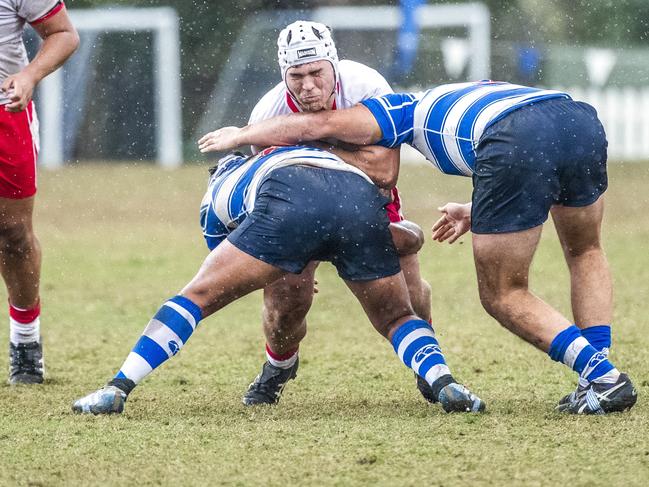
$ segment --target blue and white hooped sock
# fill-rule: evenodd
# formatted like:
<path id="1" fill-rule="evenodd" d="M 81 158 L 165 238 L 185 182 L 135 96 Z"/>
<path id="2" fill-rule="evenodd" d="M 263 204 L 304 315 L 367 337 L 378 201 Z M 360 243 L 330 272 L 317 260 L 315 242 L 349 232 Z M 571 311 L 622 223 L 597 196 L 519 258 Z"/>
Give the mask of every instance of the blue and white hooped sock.
<path id="1" fill-rule="evenodd" d="M 200 308 L 190 300 L 182 296 L 175 296 L 164 303 L 145 328 L 142 335 L 128 356 L 114 379 L 129 379 L 136 384 L 167 360 L 177 354 L 192 334 L 202 318 L 202 314 Z"/>
<path id="2" fill-rule="evenodd" d="M 446 364 L 445 359 L 435 335 L 434 331 L 430 324 L 423 320 L 415 319 L 406 322 L 399 327 L 393 335 L 391 340 L 395 351 L 403 363 L 424 379 L 432 387 L 433 383 L 443 376 L 448 376 L 452 378 L 450 370 Z"/>
<path id="3" fill-rule="evenodd" d="M 599 325 L 581 329 L 581 335 L 588 340 L 589 343 L 597 350 L 604 353 L 608 356 L 609 350 L 611 347 L 612 342 L 611 325 L 607 324 L 605 325 Z"/>
<path id="4" fill-rule="evenodd" d="M 554 360 L 564 363 L 575 371 L 580 375 L 579 384 L 584 386 L 593 381 L 604 382 L 615 382 L 619 376 L 619 372 L 607 358 L 606 354 L 596 349 L 583 337 L 579 328 L 573 325 L 560 332 L 552 341 L 548 354 Z"/>

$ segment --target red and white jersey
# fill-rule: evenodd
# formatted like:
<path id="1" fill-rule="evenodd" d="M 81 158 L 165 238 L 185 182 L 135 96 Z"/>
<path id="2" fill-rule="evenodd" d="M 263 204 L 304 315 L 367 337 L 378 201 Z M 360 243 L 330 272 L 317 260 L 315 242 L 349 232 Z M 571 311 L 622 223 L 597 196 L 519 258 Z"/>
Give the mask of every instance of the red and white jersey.
<path id="1" fill-rule="evenodd" d="M 343 60 L 338 63 L 339 79 L 336 89 L 336 96 L 334 102 L 333 109 L 339 109 L 349 108 L 367 99 L 392 93 L 393 91 L 388 83 L 380 73 L 373 69 L 360 63 L 348 60 Z M 284 82 L 280 82 L 261 99 L 254 108 L 248 123 L 254 123 L 277 116 L 301 111 L 297 102 L 287 89 Z"/>
<path id="2" fill-rule="evenodd" d="M 28 64 L 28 60 L 24 44 L 22 39 L 25 23 L 37 24 L 58 13 L 64 7 L 63 0 L 0 0 L 0 84 L 4 81 L 7 77 L 20 71 Z M 8 99 L 3 96 L 0 91 L 0 105 L 8 103 Z"/>

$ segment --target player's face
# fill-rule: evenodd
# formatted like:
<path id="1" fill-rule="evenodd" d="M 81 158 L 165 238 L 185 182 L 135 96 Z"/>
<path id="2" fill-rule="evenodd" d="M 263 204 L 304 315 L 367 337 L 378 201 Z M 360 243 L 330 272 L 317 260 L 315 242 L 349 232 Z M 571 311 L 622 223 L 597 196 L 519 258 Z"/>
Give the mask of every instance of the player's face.
<path id="1" fill-rule="evenodd" d="M 303 110 L 307 112 L 314 112 L 331 109 L 333 105 L 335 88 L 335 76 L 332 64 L 329 61 L 321 60 L 289 68 L 286 74 L 286 83 L 289 90 L 297 100 Z"/>

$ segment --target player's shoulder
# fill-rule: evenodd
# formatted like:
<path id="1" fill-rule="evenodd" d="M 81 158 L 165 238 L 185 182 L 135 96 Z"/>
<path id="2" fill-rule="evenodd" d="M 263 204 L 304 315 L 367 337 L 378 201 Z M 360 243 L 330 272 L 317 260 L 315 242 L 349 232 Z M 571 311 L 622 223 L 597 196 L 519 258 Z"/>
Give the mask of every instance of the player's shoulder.
<path id="1" fill-rule="evenodd" d="M 286 88 L 283 82 L 280 82 L 262 97 L 252 110 L 249 121 L 251 123 L 258 122 L 279 115 L 290 113 L 286 98 L 287 94 Z"/>
<path id="2" fill-rule="evenodd" d="M 0 4 L 6 7 L 8 5 L 21 17 L 33 24 L 39 23 L 49 18 L 64 8 L 64 4 L 62 0 L 1 0 Z"/>
<path id="3" fill-rule="evenodd" d="M 366 99 L 391 93 L 393 92 L 389 84 L 381 74 L 376 70 L 368 66 L 361 63 L 349 60 L 341 60 L 339 64 L 340 89 L 345 102 L 350 105 L 356 104 Z"/>

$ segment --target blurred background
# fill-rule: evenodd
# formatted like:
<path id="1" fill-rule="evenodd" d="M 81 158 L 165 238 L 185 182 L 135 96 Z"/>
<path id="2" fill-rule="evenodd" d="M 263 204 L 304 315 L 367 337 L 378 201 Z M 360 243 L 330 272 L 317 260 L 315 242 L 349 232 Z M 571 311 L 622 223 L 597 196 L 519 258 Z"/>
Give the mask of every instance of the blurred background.
<path id="1" fill-rule="evenodd" d="M 612 160 L 649 160 L 649 0 L 487 0 L 480 2 L 407 0 L 300 1 L 296 0 L 135 0 L 124 2 L 97 0 L 71 0 L 66 3 L 83 40 L 79 50 L 64 68 L 42 83 L 37 98 L 42 130 L 41 163 L 50 167 L 82 161 L 156 161 L 168 167 L 198 159 L 194 141 L 205 132 L 220 126 L 245 123 L 254 104 L 281 79 L 276 60 L 276 36 L 283 26 L 300 18 L 322 21 L 332 26 L 340 57 L 362 62 L 380 71 L 397 90 L 416 91 L 442 83 L 487 78 L 568 90 L 574 97 L 595 104 L 607 129 Z M 28 45 L 33 53 L 38 41 L 28 28 Z"/>

